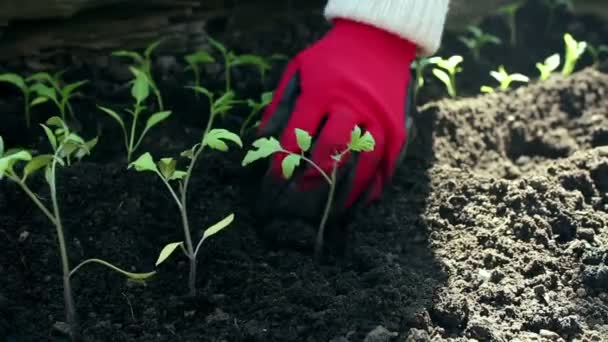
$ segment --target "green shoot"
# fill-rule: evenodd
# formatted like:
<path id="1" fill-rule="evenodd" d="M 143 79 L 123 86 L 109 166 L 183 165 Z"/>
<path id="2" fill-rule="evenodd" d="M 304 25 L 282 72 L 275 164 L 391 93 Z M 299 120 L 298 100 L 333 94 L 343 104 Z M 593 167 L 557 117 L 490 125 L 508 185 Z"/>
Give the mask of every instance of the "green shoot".
<path id="1" fill-rule="evenodd" d="M 164 108 L 162 96 L 152 74 L 152 54 L 164 40 L 161 39 L 152 43 L 144 50 L 143 54 L 133 51 L 124 50 L 116 51 L 112 53 L 113 56 L 129 58 L 134 62 L 134 67 L 144 73 L 149 81 L 149 84 L 156 98 L 156 102 L 158 107 L 157 110 L 160 112 L 164 111 Z"/>
<path id="2" fill-rule="evenodd" d="M 473 56 L 475 61 L 480 61 L 481 57 L 481 49 L 484 45 L 491 44 L 499 45 L 503 42 L 497 37 L 493 35 L 483 32 L 479 27 L 473 26 L 469 26 L 468 30 L 471 35 L 472 36 L 468 37 L 462 36 L 458 38 L 468 47 L 471 52 Z"/>
<path id="3" fill-rule="evenodd" d="M 152 172 L 158 175 L 165 185 L 175 202 L 180 212 L 184 237 L 184 241 L 167 245 L 163 249 L 157 265 L 164 261 L 178 245 L 182 246 L 182 250 L 190 261 L 189 288 L 189 296 L 196 296 L 196 280 L 197 262 L 196 258 L 203 241 L 211 235 L 207 231 L 219 231 L 231 223 L 232 219 L 226 219 L 208 229 L 199 240 L 198 244 L 194 247 L 188 215 L 188 192 L 190 180 L 197 161 L 206 147 L 221 151 L 227 151 L 229 147 L 225 141 L 230 141 L 242 148 L 242 142 L 238 135 L 224 129 L 212 129 L 213 122 L 216 117 L 230 110 L 235 102 L 233 92 L 229 92 L 216 99 L 213 93 L 202 87 L 190 87 L 195 91 L 208 97 L 210 104 L 210 117 L 200 142 L 187 151 L 182 152 L 181 156 L 189 160 L 189 166 L 183 171 L 176 169 L 177 161 L 172 158 L 164 158 L 156 163 L 150 154 L 145 153 L 128 166 L 139 172 Z M 178 182 L 177 191 L 170 182 Z"/>
<path id="4" fill-rule="evenodd" d="M 591 56 L 593 60 L 593 67 L 598 67 L 600 63 L 600 59 L 602 55 L 608 55 L 608 45 L 600 45 L 596 46 L 591 44 L 587 44 L 587 50 Z"/>
<path id="5" fill-rule="evenodd" d="M 70 329 L 69 333 L 73 340 L 77 340 L 79 333 L 76 311 L 72 288 L 71 280 L 75 273 L 85 264 L 96 263 L 103 265 L 132 279 L 143 280 L 150 278 L 156 272 L 142 273 L 131 273 L 100 259 L 87 259 L 73 268 L 70 267 L 64 229 L 57 190 L 57 168 L 67 166 L 67 158 L 71 157 L 80 159 L 90 153 L 90 144 L 86 142 L 79 136 L 71 131 L 62 119 L 58 117 L 51 117 L 43 127 L 53 151 L 53 154 L 44 154 L 33 156 L 31 152 L 26 150 L 16 150 L 12 152 L 5 152 L 2 139 L 0 136 L 0 181 L 4 178 L 15 183 L 33 202 L 55 227 L 58 240 L 63 276 L 64 301 L 66 318 L 66 322 Z M 41 196 L 36 194 L 28 185 L 28 180 L 32 175 L 44 169 L 44 177 L 49 188 L 51 205 L 45 204 L 40 200 Z M 52 126 L 59 126 L 62 132 L 61 136 L 54 135 Z M 19 163 L 25 163 L 20 174 L 15 166 Z"/>
<path id="6" fill-rule="evenodd" d="M 587 43 L 583 41 L 579 42 L 574 39 L 569 33 L 564 34 L 565 50 L 565 59 L 564 64 L 562 69 L 562 73 L 564 76 L 568 76 L 572 74 L 580 57 L 585 51 L 587 47 Z"/>
<path id="7" fill-rule="evenodd" d="M 551 75 L 559 66 L 561 62 L 560 54 L 555 53 L 545 59 L 543 63 L 539 62 L 535 64 L 540 73 L 540 80 L 544 81 L 548 79 Z"/>
<path id="8" fill-rule="evenodd" d="M 30 86 L 30 91 L 36 94 L 36 98 L 33 99 L 30 104 L 32 107 L 46 102 L 51 101 L 58 109 L 63 121 L 67 121 L 68 113 L 75 122 L 77 120 L 71 106 L 70 101 L 73 97 L 77 89 L 78 89 L 89 82 L 85 80 L 63 85 L 62 77 L 63 71 L 52 75 L 43 72 L 32 75 L 25 80 L 29 82 L 34 81 L 35 83 Z"/>
<path id="9" fill-rule="evenodd" d="M 255 101 L 251 99 L 247 100 L 247 104 L 251 110 L 250 114 L 247 117 L 242 124 L 240 130 L 240 136 L 243 137 L 246 131 L 249 127 L 251 122 L 261 110 L 271 103 L 273 96 L 273 92 L 266 92 L 262 94 L 259 102 L 255 102 Z M 256 125 L 250 128 L 256 128 L 257 124 Z"/>
<path id="10" fill-rule="evenodd" d="M 463 59 L 460 55 L 456 55 L 444 60 L 442 57 L 434 57 L 430 58 L 430 63 L 437 65 L 440 68 L 434 68 L 432 71 L 433 73 L 445 86 L 449 95 L 453 98 L 457 96 L 457 93 L 455 75 L 463 69 L 458 66 L 462 63 Z"/>
<path id="11" fill-rule="evenodd" d="M 416 102 L 419 92 L 425 84 L 424 75 L 425 70 L 427 66 L 431 63 L 429 58 L 423 58 L 425 57 L 416 59 L 412 64 L 412 67 L 415 71 L 416 83 L 415 87 L 414 100 Z"/>
<path id="12" fill-rule="evenodd" d="M 346 148 L 342 151 L 331 156 L 333 162 L 333 166 L 330 175 L 326 172 L 317 164 L 304 155 L 311 148 L 312 138 L 308 132 L 300 129 L 295 129 L 296 140 L 300 151 L 299 153 L 292 152 L 284 149 L 281 145 L 279 141 L 272 137 L 268 138 L 261 138 L 253 142 L 252 146 L 256 149 L 248 151 L 241 164 L 245 166 L 260 159 L 266 158 L 276 153 L 282 153 L 287 155 L 282 162 L 282 173 L 285 179 L 291 178 L 296 167 L 300 165 L 302 160 L 318 171 L 330 187 L 323 215 L 317 231 L 315 246 L 315 260 L 318 262 L 321 256 L 324 239 L 325 228 L 333 204 L 333 200 L 336 184 L 336 177 L 339 164 L 343 156 L 350 152 L 368 152 L 374 150 L 375 142 L 373 137 L 368 131 L 363 134 L 360 127 L 355 126 L 351 134 L 351 139 Z"/>
<path id="13" fill-rule="evenodd" d="M 150 129 L 167 119 L 171 115 L 171 111 L 159 111 L 149 116 L 143 129 L 139 134 L 136 133 L 138 121 L 145 110 L 144 102 L 148 98 L 152 84 L 145 73 L 135 68 L 131 68 L 135 78 L 132 83 L 131 94 L 135 101 L 133 110 L 127 110 L 131 117 L 131 123 L 129 131 L 125 122 L 121 116 L 115 111 L 106 107 L 98 106 L 98 108 L 118 122 L 123 132 L 125 149 L 127 154 L 127 162 L 131 162 L 133 153 L 138 149 L 144 138 Z"/>
<path id="14" fill-rule="evenodd" d="M 512 47 L 516 46 L 517 42 L 517 23 L 516 19 L 517 13 L 521 8 L 524 5 L 525 1 L 515 1 L 515 2 L 505 5 L 499 8 L 498 12 L 505 15 L 510 32 L 510 43 Z"/>
<path id="15" fill-rule="evenodd" d="M 216 61 L 210 54 L 202 50 L 185 56 L 185 60 L 188 65 L 185 71 L 192 70 L 195 79 L 194 86 L 201 86 L 200 71 L 199 66 L 204 64 L 213 63 Z"/>
<path id="16" fill-rule="evenodd" d="M 498 71 L 491 71 L 490 75 L 499 82 L 499 88 L 502 90 L 507 90 L 510 86 L 512 82 L 520 82 L 525 83 L 529 82 L 529 78 L 527 76 L 518 73 L 510 74 L 506 71 L 503 65 L 498 67 Z M 482 92 L 489 92 L 490 87 L 486 86 L 482 86 Z"/>
<path id="17" fill-rule="evenodd" d="M 30 102 L 31 91 L 24 78 L 17 74 L 11 73 L 0 74 L 0 82 L 7 83 L 11 84 L 19 89 L 22 93 L 24 97 L 24 113 L 27 127 L 29 128 L 31 125 L 30 110 L 31 105 Z"/>
<path id="18" fill-rule="evenodd" d="M 271 66 L 265 58 L 255 55 L 249 54 L 238 55 L 233 51 L 229 50 L 219 42 L 208 36 L 209 43 L 222 54 L 224 62 L 225 92 L 229 92 L 231 89 L 231 71 L 233 67 L 245 65 L 251 65 L 257 68 L 263 81 L 264 81 L 267 71 L 271 69 Z"/>

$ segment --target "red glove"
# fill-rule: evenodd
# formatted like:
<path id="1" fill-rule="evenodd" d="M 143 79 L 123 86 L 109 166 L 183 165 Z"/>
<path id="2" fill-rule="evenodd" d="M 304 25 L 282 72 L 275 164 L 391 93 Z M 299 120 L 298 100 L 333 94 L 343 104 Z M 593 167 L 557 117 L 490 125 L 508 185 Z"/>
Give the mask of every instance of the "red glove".
<path id="1" fill-rule="evenodd" d="M 334 165 L 331 155 L 345 150 L 350 138 L 350 133 L 356 125 L 371 133 L 375 140 L 375 149 L 371 152 L 354 153 L 343 157 L 339 171 L 334 208 L 334 212 L 349 208 L 360 200 L 365 203 L 379 198 L 385 185 L 391 177 L 407 139 L 406 116 L 409 107 L 408 88 L 410 81 L 410 67 L 416 55 L 416 45 L 388 32 L 365 24 L 343 19 L 335 19 L 333 27 L 322 39 L 298 54 L 287 66 L 273 99 L 263 115 L 258 134 L 262 136 L 276 136 L 286 150 L 299 153 L 294 130 L 299 127 L 313 136 L 311 159 L 329 175 Z M 327 184 L 318 171 L 302 162 L 306 167 L 297 171 L 290 180 L 284 180 L 281 171 L 281 161 L 286 155 L 278 152 L 274 156 L 262 187 L 262 195 L 257 207 L 262 211 L 273 211 L 285 214 L 318 217 L 326 203 Z"/>

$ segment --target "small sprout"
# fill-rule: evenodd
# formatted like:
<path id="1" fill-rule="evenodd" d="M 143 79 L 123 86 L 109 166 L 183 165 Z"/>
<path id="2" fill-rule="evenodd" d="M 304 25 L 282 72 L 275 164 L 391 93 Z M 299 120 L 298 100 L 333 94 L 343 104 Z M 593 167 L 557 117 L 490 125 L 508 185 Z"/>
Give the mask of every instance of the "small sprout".
<path id="1" fill-rule="evenodd" d="M 555 53 L 545 59 L 543 63 L 539 62 L 535 64 L 540 73 L 540 80 L 547 80 L 551 75 L 559 66 L 561 62 L 560 54 Z"/>
<path id="2" fill-rule="evenodd" d="M 351 151 L 358 152 L 369 152 L 373 150 L 375 146 L 375 142 L 373 137 L 368 131 L 363 134 L 360 127 L 355 126 L 351 133 L 351 138 L 346 148 L 342 151 L 331 156 L 333 163 L 331 174 L 328 175 L 318 164 L 304 156 L 311 146 L 312 138 L 309 133 L 301 129 L 295 129 L 296 140 L 300 151 L 299 153 L 292 152 L 284 149 L 278 140 L 273 137 L 266 137 L 260 138 L 252 143 L 253 149 L 248 151 L 242 162 L 242 166 L 246 166 L 258 160 L 266 158 L 276 153 L 282 153 L 286 154 L 282 161 L 282 174 L 285 179 L 290 179 L 293 175 L 295 169 L 303 160 L 318 171 L 330 187 L 325 207 L 321 221 L 318 228 L 315 246 L 315 260 L 318 262 L 321 256 L 325 227 L 331 210 L 336 184 L 336 178 L 338 166 L 344 155 Z"/>
<path id="3" fill-rule="evenodd" d="M 187 209 L 189 183 L 197 161 L 206 147 L 221 151 L 227 151 L 229 142 L 240 147 L 244 146 L 239 136 L 225 129 L 217 128 L 212 128 L 215 118 L 219 115 L 223 115 L 231 109 L 234 103 L 234 93 L 229 92 L 216 99 L 213 93 L 201 86 L 192 86 L 192 90 L 209 98 L 210 106 L 210 117 L 200 141 L 191 148 L 179 154 L 190 162 L 184 171 L 177 169 L 178 161 L 172 158 L 162 158 L 156 163 L 150 153 L 144 153 L 127 167 L 132 168 L 139 172 L 151 172 L 157 175 L 168 190 L 176 204 L 181 216 L 184 238 L 184 242 L 176 242 L 169 244 L 163 248 L 157 261 L 157 265 L 165 261 L 178 246 L 190 260 L 190 269 L 188 286 L 190 296 L 196 296 L 197 255 L 204 240 L 227 226 L 232 222 L 234 214 L 205 230 L 196 247 L 193 243 Z M 172 182 L 178 182 L 177 190 L 173 187 Z"/>
<path id="4" fill-rule="evenodd" d="M 564 34 L 565 50 L 565 59 L 562 71 L 563 76 L 568 76 L 572 74 L 580 57 L 585 51 L 587 47 L 587 43 L 583 41 L 579 42 L 574 39 L 569 33 Z"/>
<path id="5" fill-rule="evenodd" d="M 499 45 L 503 42 L 497 37 L 493 35 L 483 32 L 479 27 L 475 26 L 469 26 L 468 30 L 471 35 L 470 37 L 463 36 L 459 37 L 460 41 L 461 41 L 468 47 L 471 52 L 473 56 L 475 61 L 480 61 L 481 57 L 481 49 L 484 45 L 491 44 Z"/>
<path id="6" fill-rule="evenodd" d="M 164 108 L 162 96 L 152 74 L 152 53 L 163 43 L 164 39 L 161 39 L 152 43 L 144 50 L 143 54 L 134 51 L 122 50 L 116 51 L 111 54 L 114 56 L 127 58 L 132 60 L 134 64 L 133 67 L 144 73 L 149 84 L 149 86 L 155 94 L 158 111 L 164 111 Z"/>
<path id="7" fill-rule="evenodd" d="M 202 50 L 185 56 L 185 60 L 188 65 L 185 70 L 191 70 L 194 74 L 195 79 L 194 86 L 201 86 L 200 71 L 199 66 L 204 64 L 213 63 L 216 61 L 210 54 Z"/>
<path id="8" fill-rule="evenodd" d="M 415 88 L 414 99 L 417 100 L 420 91 L 425 84 L 424 75 L 425 70 L 427 66 L 431 64 L 430 58 L 423 57 L 417 59 L 412 63 L 412 67 L 415 71 L 415 78 L 416 76 L 415 83 L 416 81 Z"/>
<path id="9" fill-rule="evenodd" d="M 600 45 L 596 46 L 591 44 L 587 44 L 587 50 L 591 56 L 593 61 L 593 67 L 598 67 L 600 63 L 601 56 L 604 55 L 608 55 L 608 45 Z"/>
<path id="10" fill-rule="evenodd" d="M 247 106 L 248 105 L 251 111 L 247 117 L 242 124 L 239 132 L 241 137 L 245 134 L 246 130 L 248 129 L 251 122 L 256 116 L 258 113 L 272 102 L 273 92 L 266 92 L 262 94 L 259 102 L 256 102 L 250 98 L 247 102 Z M 258 127 L 256 123 L 252 128 Z"/>
<path id="11" fill-rule="evenodd" d="M 30 103 L 31 107 L 39 105 L 50 101 L 56 106 L 63 121 L 67 121 L 68 114 L 75 121 L 77 120 L 71 105 L 70 101 L 75 95 L 77 90 L 89 82 L 87 80 L 79 81 L 63 85 L 63 82 L 61 78 L 62 72 L 52 75 L 40 72 L 27 78 L 28 82 L 34 81 L 35 83 L 30 86 L 30 93 L 37 95 Z"/>
<path id="12" fill-rule="evenodd" d="M 456 73 L 461 72 L 462 68 L 458 66 L 462 63 L 463 59 L 460 55 L 456 55 L 446 59 L 439 57 L 432 57 L 429 62 L 436 65 L 440 68 L 434 68 L 432 71 L 435 76 L 444 84 L 450 97 L 454 98 L 457 94 L 455 77 Z"/>
<path id="13" fill-rule="evenodd" d="M 505 90 L 509 88 L 512 82 L 520 82 L 525 83 L 529 82 L 529 78 L 527 76 L 518 73 L 510 74 L 506 71 L 503 65 L 498 67 L 498 71 L 490 71 L 490 75 L 499 82 L 499 87 L 501 90 Z M 489 92 L 489 87 L 486 86 L 481 88 L 483 92 Z"/>
<path id="14" fill-rule="evenodd" d="M 139 147 L 149 130 L 156 126 L 167 119 L 171 115 L 171 111 L 159 111 L 149 116 L 143 129 L 138 135 L 136 132 L 137 124 L 145 108 L 143 104 L 149 95 L 150 83 L 145 73 L 133 68 L 132 68 L 135 78 L 132 84 L 131 92 L 132 96 L 135 101 L 134 108 L 128 111 L 131 115 L 131 125 L 128 131 L 125 122 L 121 116 L 115 111 L 109 108 L 98 106 L 98 108 L 116 121 L 120 126 L 123 133 L 125 149 L 127 153 L 127 162 L 130 162 L 133 154 Z"/>
<path id="15" fill-rule="evenodd" d="M 516 17 L 518 12 L 523 6 L 526 1 L 516 1 L 509 4 L 503 6 L 498 9 L 498 12 L 504 14 L 507 20 L 510 32 L 510 43 L 513 47 L 517 45 L 517 28 L 516 23 L 517 25 Z"/>
<path id="16" fill-rule="evenodd" d="M 72 339 L 76 340 L 79 334 L 71 280 L 74 275 L 82 266 L 92 263 L 101 264 L 130 278 L 138 280 L 144 280 L 153 276 L 157 272 L 139 273 L 130 273 L 101 259 L 88 259 L 83 261 L 74 268 L 70 267 L 65 237 L 65 232 L 61 218 L 57 182 L 57 168 L 67 166 L 70 157 L 75 158 L 90 152 L 91 145 L 75 133 L 70 131 L 67 125 L 60 117 L 52 117 L 43 126 L 53 149 L 53 154 L 46 154 L 33 156 L 31 152 L 26 150 L 16 150 L 10 153 L 5 151 L 3 141 L 0 136 L 0 180 L 6 178 L 18 185 L 21 190 L 26 194 L 55 227 L 59 245 L 59 250 L 63 275 L 64 300 L 66 319 Z M 28 185 L 27 180 L 32 175 L 44 169 L 44 177 L 49 188 L 50 206 L 42 201 L 43 197 L 33 192 Z M 15 166 L 19 163 L 25 163 L 21 176 Z M 59 127 L 60 134 L 55 134 L 50 127 Z"/>

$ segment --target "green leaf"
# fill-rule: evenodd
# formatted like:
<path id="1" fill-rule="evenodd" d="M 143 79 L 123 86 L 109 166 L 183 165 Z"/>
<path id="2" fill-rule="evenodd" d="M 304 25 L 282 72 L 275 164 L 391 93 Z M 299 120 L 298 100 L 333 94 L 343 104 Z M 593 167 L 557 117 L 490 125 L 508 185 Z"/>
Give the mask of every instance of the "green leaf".
<path id="1" fill-rule="evenodd" d="M 191 89 L 197 93 L 200 93 L 205 95 L 211 100 L 213 97 L 213 93 L 207 89 L 203 87 L 199 86 L 188 86 L 190 87 L 186 87 Z"/>
<path id="2" fill-rule="evenodd" d="M 454 96 L 453 93 L 452 89 L 450 76 L 444 71 L 440 69 L 433 69 L 432 71 L 433 75 L 439 79 L 446 87 L 451 96 Z"/>
<path id="3" fill-rule="evenodd" d="M 355 126 L 351 133 L 351 140 L 348 145 L 349 149 L 353 151 L 360 152 L 369 152 L 373 150 L 375 146 L 375 141 L 372 135 L 368 131 L 361 135 L 362 132 L 360 126 Z"/>
<path id="4" fill-rule="evenodd" d="M 261 105 L 264 106 L 265 106 L 271 103 L 273 98 L 274 92 L 270 91 L 271 92 L 266 92 L 261 95 Z"/>
<path id="5" fill-rule="evenodd" d="M 39 82 L 46 82 L 54 87 L 58 87 L 57 81 L 54 77 L 49 74 L 45 72 L 38 72 L 26 78 L 25 82 L 30 82 L 34 81 Z"/>
<path id="6" fill-rule="evenodd" d="M 215 60 L 210 54 L 205 51 L 198 51 L 196 52 L 186 56 L 185 57 L 186 62 L 191 65 L 194 66 L 205 63 L 211 63 L 215 62 Z"/>
<path id="7" fill-rule="evenodd" d="M 180 180 L 184 178 L 187 174 L 187 172 L 183 171 L 176 170 L 168 180 L 172 181 L 173 180 Z"/>
<path id="8" fill-rule="evenodd" d="M 12 170 L 14 164 L 19 161 L 28 161 L 32 159 L 31 155 L 28 151 L 22 150 L 17 152 L 3 156 L 0 160 L 0 181 L 8 170 Z"/>
<path id="9" fill-rule="evenodd" d="M 56 90 L 41 83 L 36 83 L 30 87 L 30 90 L 34 92 L 40 97 L 45 97 L 52 100 L 56 103 L 57 103 L 57 97 Z"/>
<path id="10" fill-rule="evenodd" d="M 30 102 L 30 106 L 32 107 L 45 103 L 49 101 L 49 99 L 45 97 L 37 97 Z"/>
<path id="11" fill-rule="evenodd" d="M 158 112 L 150 116 L 148 119 L 144 130 L 147 131 L 158 124 L 165 120 L 170 116 L 172 112 L 170 111 L 161 111 L 163 112 Z"/>
<path id="12" fill-rule="evenodd" d="M 230 215 L 205 230 L 201 241 L 203 241 L 210 237 L 214 235 L 225 228 L 233 222 L 234 220 L 235 215 L 234 214 L 230 214 Z"/>
<path id="13" fill-rule="evenodd" d="M 224 112 L 230 109 L 231 109 L 235 95 L 233 91 L 228 91 L 215 101 L 214 100 L 213 107 L 213 111 L 216 113 Z"/>
<path id="14" fill-rule="evenodd" d="M 279 141 L 272 137 L 268 138 L 260 138 L 253 142 L 251 145 L 257 149 L 248 151 L 245 157 L 242 162 L 242 166 L 245 166 L 253 162 L 267 157 L 275 153 L 284 150 L 281 146 Z"/>
<path id="15" fill-rule="evenodd" d="M 43 155 L 39 155 L 32 158 L 26 165 L 24 169 L 24 177 L 27 177 L 37 171 L 45 167 L 50 164 L 54 157 L 54 155 L 49 154 L 45 154 Z"/>
<path id="16" fill-rule="evenodd" d="M 174 242 L 166 245 L 161 251 L 155 264 L 157 266 L 158 266 L 164 262 L 178 247 L 184 243 L 182 242 Z"/>
<path id="17" fill-rule="evenodd" d="M 64 129 L 68 127 L 67 126 L 61 117 L 55 116 L 51 117 L 46 121 L 47 126 L 56 127 Z"/>
<path id="18" fill-rule="evenodd" d="M 41 124 L 44 130 L 48 140 L 51 145 L 53 149 L 53 151 L 56 151 L 58 146 L 57 144 L 57 140 L 54 134 L 51 129 L 47 126 L 43 124 Z"/>
<path id="19" fill-rule="evenodd" d="M 165 179 L 170 179 L 174 173 L 176 168 L 177 162 L 175 159 L 171 158 L 162 158 L 157 164 L 161 174 L 162 174 Z"/>
<path id="20" fill-rule="evenodd" d="M 296 127 L 295 132 L 298 146 L 303 151 L 301 152 L 306 152 L 310 149 L 312 140 L 312 138 L 309 133 L 301 129 L 297 128 Z"/>
<path id="21" fill-rule="evenodd" d="M 232 62 L 232 66 L 247 65 L 253 65 L 257 67 L 262 70 L 268 70 L 272 67 L 270 65 L 263 57 L 255 55 L 247 54 L 243 54 L 245 55 L 240 55 L 235 58 Z"/>
<path id="22" fill-rule="evenodd" d="M 131 163 L 128 167 L 129 169 L 133 167 L 136 171 L 141 172 L 147 172 L 145 171 L 153 172 L 157 173 L 158 171 L 157 167 L 150 153 L 146 153 L 142 155 L 137 159 L 137 160 Z"/>
<path id="23" fill-rule="evenodd" d="M 184 151 L 180 153 L 180 156 L 190 159 L 194 158 L 195 151 L 199 148 L 200 144 L 198 143 L 191 148 L 191 149 Z"/>
<path id="24" fill-rule="evenodd" d="M 165 41 L 164 37 L 154 42 L 147 47 L 144 52 L 144 57 L 145 55 L 146 59 L 150 60 L 151 55 L 153 52 L 153 51 L 157 49 L 159 45 Z"/>
<path id="25" fill-rule="evenodd" d="M 79 160 L 90 154 L 91 150 L 97 145 L 98 141 L 98 137 L 96 137 L 88 141 L 86 141 L 84 145 L 76 151 L 75 156 Z"/>
<path id="26" fill-rule="evenodd" d="M 19 88 L 25 94 L 28 90 L 25 81 L 20 75 L 13 73 L 8 73 L 0 75 L 0 82 L 10 83 L 11 84 Z"/>
<path id="27" fill-rule="evenodd" d="M 217 41 L 209 36 L 207 38 L 209 42 L 212 46 L 218 50 L 223 54 L 227 54 L 227 49 L 218 41 Z"/>
<path id="28" fill-rule="evenodd" d="M 112 56 L 123 57 L 129 58 L 133 60 L 138 64 L 143 64 L 144 62 L 143 58 L 139 53 L 131 51 L 121 50 L 120 51 L 116 51 L 112 53 Z"/>
<path id="29" fill-rule="evenodd" d="M 119 123 L 123 128 L 124 129 L 126 128 L 124 122 L 118 113 L 117 113 L 113 110 L 105 107 L 99 106 L 97 106 L 98 108 L 107 114 Z"/>
<path id="30" fill-rule="evenodd" d="M 142 72 L 134 68 L 131 68 L 135 76 L 131 90 L 131 94 L 138 104 L 140 104 L 146 100 L 150 93 L 150 83 L 146 75 Z"/>
<path id="31" fill-rule="evenodd" d="M 282 173 L 285 179 L 287 179 L 291 178 L 296 167 L 300 164 L 301 158 L 301 156 L 297 154 L 288 154 L 283 160 L 281 166 L 282 164 Z"/>
<path id="32" fill-rule="evenodd" d="M 485 85 L 480 87 L 480 91 L 483 93 L 494 93 L 494 88 Z"/>
<path id="33" fill-rule="evenodd" d="M 61 89 L 61 94 L 64 99 L 66 99 L 70 97 L 75 90 L 88 83 L 88 80 L 82 80 L 84 81 L 80 81 L 72 83 L 67 85 Z"/>
<path id="34" fill-rule="evenodd" d="M 203 139 L 202 145 L 204 146 L 206 145 L 214 149 L 222 151 L 227 151 L 229 146 L 222 140 L 227 140 L 233 142 L 242 148 L 243 146 L 242 142 L 239 136 L 225 129 L 211 129 L 208 133 Z"/>

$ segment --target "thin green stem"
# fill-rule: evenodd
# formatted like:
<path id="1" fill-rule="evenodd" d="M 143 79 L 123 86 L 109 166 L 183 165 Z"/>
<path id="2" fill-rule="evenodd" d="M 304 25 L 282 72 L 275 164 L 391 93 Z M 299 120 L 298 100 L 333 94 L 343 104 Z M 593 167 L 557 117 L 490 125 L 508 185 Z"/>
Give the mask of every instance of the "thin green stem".
<path id="1" fill-rule="evenodd" d="M 322 219 L 320 223 L 316 238 L 315 249 L 315 261 L 319 262 L 321 258 L 324 241 L 325 228 L 333 202 L 336 184 L 336 177 L 338 165 L 339 163 L 335 162 L 331 175 L 330 187 Z"/>
<path id="2" fill-rule="evenodd" d="M 140 109 L 140 105 L 141 104 L 137 103 L 133 115 L 130 133 L 129 141 L 127 151 L 127 162 L 131 161 L 132 154 L 134 151 L 134 141 L 136 126 L 139 114 Z"/>
<path id="3" fill-rule="evenodd" d="M 308 163 L 320 173 L 330 185 L 333 184 L 333 183 L 329 175 L 325 172 L 314 162 L 310 159 L 304 156 L 305 155 L 300 155 L 302 159 Z M 293 152 L 290 152 L 286 150 L 282 150 L 280 151 L 289 154 L 293 154 Z"/>
<path id="4" fill-rule="evenodd" d="M 241 137 L 242 137 L 247 129 L 247 128 L 251 121 L 259 112 L 261 108 L 254 108 L 248 117 L 246 118 L 241 127 L 240 132 L 239 132 Z"/>

